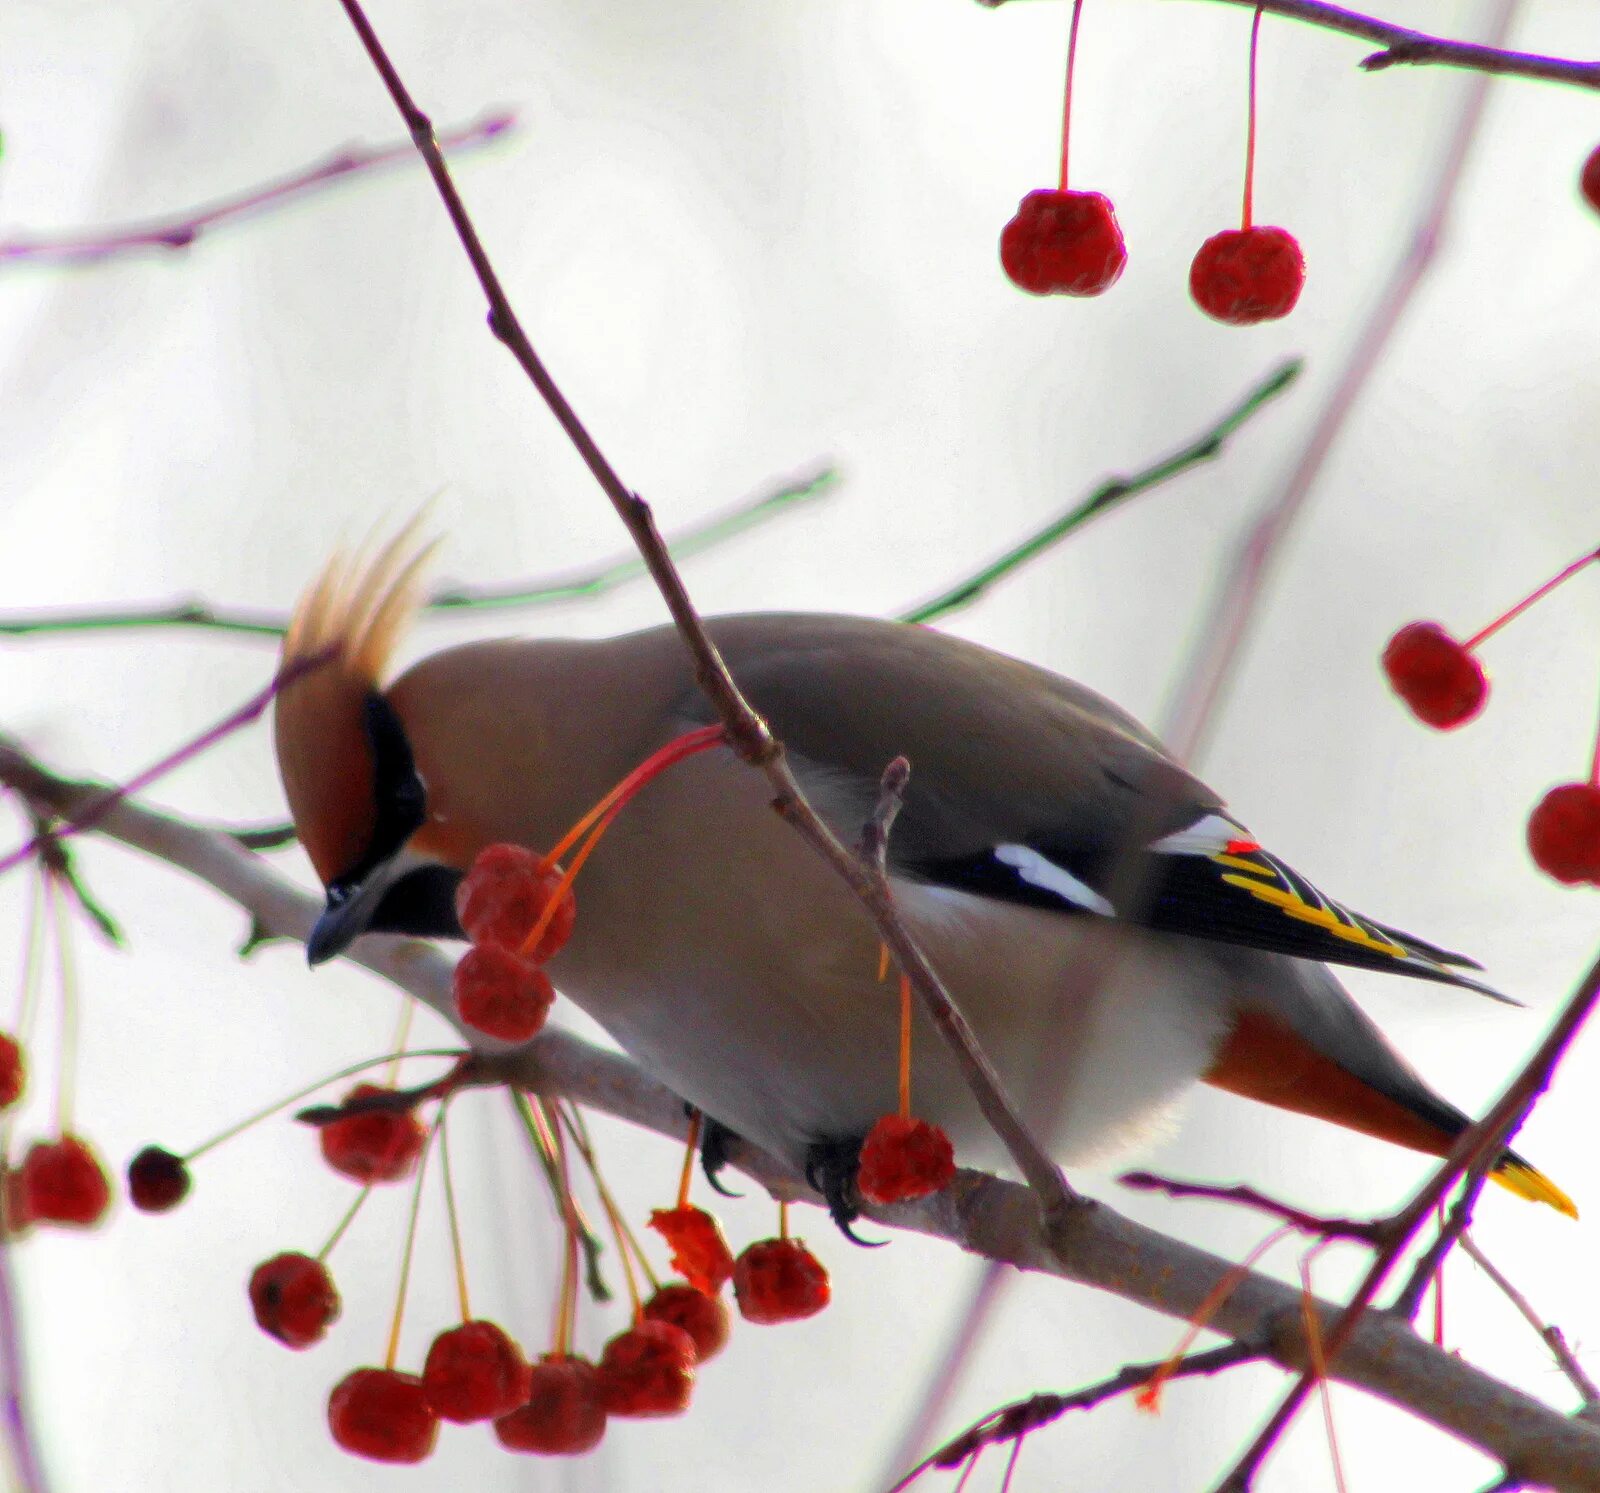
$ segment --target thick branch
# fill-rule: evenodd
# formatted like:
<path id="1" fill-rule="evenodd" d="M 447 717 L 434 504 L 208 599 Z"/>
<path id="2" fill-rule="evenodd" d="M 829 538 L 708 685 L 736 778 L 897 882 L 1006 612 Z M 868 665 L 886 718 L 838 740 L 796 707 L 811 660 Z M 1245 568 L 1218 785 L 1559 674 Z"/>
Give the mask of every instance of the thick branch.
<path id="1" fill-rule="evenodd" d="M 1028 1188 L 966 1170 L 943 1192 L 914 1205 L 867 1211 L 881 1223 L 943 1239 L 990 1260 L 1094 1286 L 1182 1321 L 1194 1313 L 1231 1268 L 1230 1262 L 1128 1221 L 1103 1204 L 1079 1209 L 1073 1229 L 1050 1236 Z M 1378 1395 L 1513 1467 L 1524 1480 L 1565 1490 L 1600 1493 L 1600 1430 L 1561 1414 L 1427 1343 L 1406 1322 L 1375 1312 L 1361 1318 L 1332 1369 L 1333 1377 Z M 230 898 L 272 935 L 304 940 L 319 910 L 318 903 L 225 833 L 206 830 L 123 800 L 105 814 L 96 831 L 187 871 Z M 683 1103 L 624 1056 L 596 1048 L 560 1030 L 549 1030 L 527 1048 L 481 1059 L 477 1074 L 582 1103 L 675 1139 L 687 1134 Z M 1250 1272 L 1211 1318 L 1212 1329 L 1293 1370 L 1308 1366 L 1298 1289 Z M 451 1018 L 451 960 L 419 941 L 371 935 L 355 943 L 355 959 Z M 49 774 L 16 749 L 0 743 L 0 783 L 15 787 L 46 807 L 69 814 L 100 793 L 95 785 L 68 782 Z M 732 1154 L 735 1164 L 779 1195 L 812 1203 L 820 1201 L 790 1167 L 743 1144 Z M 1325 1337 L 1340 1314 L 1337 1306 L 1319 1302 Z"/>

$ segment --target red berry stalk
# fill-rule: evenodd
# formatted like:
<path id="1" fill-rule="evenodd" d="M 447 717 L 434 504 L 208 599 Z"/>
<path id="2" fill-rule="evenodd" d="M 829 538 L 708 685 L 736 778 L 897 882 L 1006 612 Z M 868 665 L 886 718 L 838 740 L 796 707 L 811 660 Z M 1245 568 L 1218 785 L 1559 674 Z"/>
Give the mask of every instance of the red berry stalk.
<path id="1" fill-rule="evenodd" d="M 1059 189 L 1036 189 L 1023 198 L 1016 215 L 1005 225 L 1000 238 L 1000 259 L 1007 276 L 1021 289 L 1035 295 L 1062 294 L 1083 297 L 1095 296 L 1110 288 L 1122 274 L 1128 256 L 1111 200 L 1101 193 L 1068 190 L 1072 91 L 1082 0 L 1074 0 L 1070 24 L 1063 103 Z"/>
<path id="2" fill-rule="evenodd" d="M 1382 665 L 1392 687 L 1421 721 L 1440 730 L 1455 729 L 1476 717 L 1485 705 L 1489 691 L 1488 677 L 1474 653 L 1484 642 L 1600 556 L 1597 550 L 1577 559 L 1464 642 L 1456 639 L 1440 624 L 1431 620 L 1408 623 L 1391 638 L 1382 657 Z"/>
<path id="3" fill-rule="evenodd" d="M 1257 97 L 1258 57 L 1262 7 L 1258 5 L 1253 16 L 1249 61 L 1246 158 L 1240 230 L 1224 230 L 1204 242 L 1191 265 L 1190 284 L 1192 298 L 1206 314 L 1228 325 L 1250 325 L 1284 317 L 1295 307 L 1304 284 L 1304 261 L 1298 242 L 1283 228 L 1253 225 L 1253 206 L 1258 108 Z"/>

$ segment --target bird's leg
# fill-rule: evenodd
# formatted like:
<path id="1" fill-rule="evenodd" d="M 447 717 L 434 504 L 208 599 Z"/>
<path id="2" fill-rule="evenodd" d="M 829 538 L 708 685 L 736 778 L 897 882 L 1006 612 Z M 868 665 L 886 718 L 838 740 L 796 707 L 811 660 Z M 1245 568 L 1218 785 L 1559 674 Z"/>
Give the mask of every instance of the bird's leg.
<path id="1" fill-rule="evenodd" d="M 833 1222 L 850 1242 L 865 1247 L 880 1247 L 889 1241 L 871 1241 L 860 1238 L 850 1226 L 861 1214 L 855 1202 L 855 1182 L 859 1167 L 863 1138 L 856 1136 L 815 1141 L 808 1146 L 805 1158 L 804 1173 L 809 1184 L 825 1198 Z"/>
<path id="2" fill-rule="evenodd" d="M 719 1174 L 730 1161 L 731 1147 L 740 1139 L 732 1129 L 702 1112 L 701 1119 L 700 1161 L 703 1173 L 708 1183 L 717 1194 L 729 1198 L 738 1198 L 744 1196 L 724 1186 L 719 1179 Z"/>

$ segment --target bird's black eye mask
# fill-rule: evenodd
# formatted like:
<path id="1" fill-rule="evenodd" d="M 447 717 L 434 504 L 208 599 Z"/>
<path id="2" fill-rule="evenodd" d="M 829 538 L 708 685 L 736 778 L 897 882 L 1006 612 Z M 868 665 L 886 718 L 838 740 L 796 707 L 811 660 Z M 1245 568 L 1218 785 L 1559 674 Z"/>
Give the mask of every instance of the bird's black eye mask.
<path id="1" fill-rule="evenodd" d="M 348 894 L 361 885 L 372 872 L 391 859 L 422 824 L 426 813 L 426 795 L 400 720 L 384 697 L 375 691 L 367 694 L 363 708 L 363 725 L 372 755 L 374 824 L 367 850 L 358 863 L 328 886 L 329 895 Z"/>

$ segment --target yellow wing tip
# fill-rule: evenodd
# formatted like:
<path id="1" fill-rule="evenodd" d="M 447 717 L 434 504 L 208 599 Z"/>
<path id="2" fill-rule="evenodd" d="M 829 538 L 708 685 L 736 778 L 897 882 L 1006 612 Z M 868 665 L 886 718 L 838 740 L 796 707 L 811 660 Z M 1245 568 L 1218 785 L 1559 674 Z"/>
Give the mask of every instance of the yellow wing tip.
<path id="1" fill-rule="evenodd" d="M 1534 1167 L 1517 1159 L 1507 1158 L 1499 1163 L 1491 1174 L 1493 1180 L 1517 1196 L 1529 1201 L 1545 1203 L 1564 1215 L 1575 1220 L 1580 1216 L 1577 1207 L 1569 1196 Z"/>

